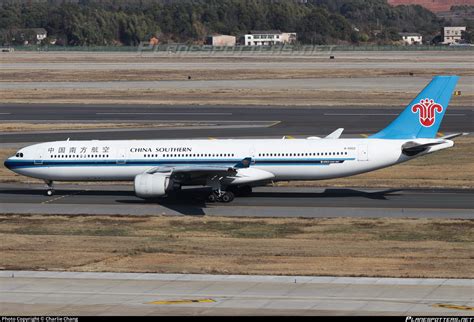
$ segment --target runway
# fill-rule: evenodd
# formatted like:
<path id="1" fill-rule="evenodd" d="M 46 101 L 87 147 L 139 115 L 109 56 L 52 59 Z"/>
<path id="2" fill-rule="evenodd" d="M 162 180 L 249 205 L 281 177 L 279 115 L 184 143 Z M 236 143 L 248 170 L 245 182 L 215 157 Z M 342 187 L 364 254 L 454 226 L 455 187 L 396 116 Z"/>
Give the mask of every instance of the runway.
<path id="1" fill-rule="evenodd" d="M 318 188 L 273 187 L 257 187 L 249 197 L 237 197 L 231 204 L 205 202 L 208 190 L 204 188 L 187 188 L 177 194 L 164 198 L 151 201 L 146 201 L 134 196 L 133 185 L 57 185 L 55 195 L 51 197 L 46 196 L 44 186 L 40 184 L 0 184 L 0 212 L 8 214 L 53 214 L 76 215 L 138 215 L 208 216 L 257 217 L 299 217 L 310 218 L 333 217 L 383 217 L 438 218 L 474 218 L 474 190 L 448 189 L 404 189 Z"/>
<path id="2" fill-rule="evenodd" d="M 0 271 L 0 311 L 5 315 L 57 315 L 61 316 L 76 315 L 428 315 L 471 316 L 474 311 L 473 289 L 474 283 L 473 279 L 425 279 L 403 278 L 381 278 L 286 276 L 207 275 L 120 273 L 55 272 L 13 271 Z"/>
<path id="3" fill-rule="evenodd" d="M 192 122 L 216 122 L 221 124 L 211 127 L 195 127 L 146 129 L 69 131 L 15 132 L 0 132 L 0 143 L 24 143 L 63 140 L 68 138 L 72 140 L 109 139 L 164 139 L 207 138 L 280 137 L 287 135 L 299 137 L 312 136 L 324 136 L 341 127 L 345 129 L 343 137 L 374 133 L 387 126 L 404 108 L 388 108 L 331 106 L 314 108 L 308 107 L 294 107 L 280 108 L 273 106 L 255 106 L 250 108 L 233 106 L 167 106 L 91 105 L 45 105 L 37 104 L 19 105 L 5 104 L 0 106 L 0 120 L 5 123 L 10 122 L 32 122 L 45 123 L 58 122 L 65 123 L 70 122 L 83 123 L 102 122 L 157 122 L 161 123 Z M 467 106 L 448 109 L 440 130 L 442 132 L 474 132 L 474 108 Z"/>

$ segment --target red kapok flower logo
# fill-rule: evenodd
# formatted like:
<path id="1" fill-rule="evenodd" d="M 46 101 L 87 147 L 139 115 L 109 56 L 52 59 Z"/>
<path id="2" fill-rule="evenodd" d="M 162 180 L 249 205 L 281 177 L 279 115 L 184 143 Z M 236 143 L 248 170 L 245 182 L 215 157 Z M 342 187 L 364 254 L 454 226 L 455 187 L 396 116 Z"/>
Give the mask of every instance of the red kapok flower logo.
<path id="1" fill-rule="evenodd" d="M 419 103 L 412 105 L 412 112 L 415 113 L 419 112 L 419 121 L 422 126 L 427 127 L 431 127 L 435 122 L 435 118 L 436 112 L 440 114 L 443 110 L 443 107 L 432 99 L 425 98 L 427 99 L 422 99 Z"/>

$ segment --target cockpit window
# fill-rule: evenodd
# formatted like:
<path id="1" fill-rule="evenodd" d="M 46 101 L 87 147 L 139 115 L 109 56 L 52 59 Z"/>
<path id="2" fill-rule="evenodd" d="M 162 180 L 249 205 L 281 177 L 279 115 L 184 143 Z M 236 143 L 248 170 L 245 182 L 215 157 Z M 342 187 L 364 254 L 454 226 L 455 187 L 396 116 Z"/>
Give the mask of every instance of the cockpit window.
<path id="1" fill-rule="evenodd" d="M 16 153 L 16 157 L 22 158 L 23 157 L 23 153 Z"/>

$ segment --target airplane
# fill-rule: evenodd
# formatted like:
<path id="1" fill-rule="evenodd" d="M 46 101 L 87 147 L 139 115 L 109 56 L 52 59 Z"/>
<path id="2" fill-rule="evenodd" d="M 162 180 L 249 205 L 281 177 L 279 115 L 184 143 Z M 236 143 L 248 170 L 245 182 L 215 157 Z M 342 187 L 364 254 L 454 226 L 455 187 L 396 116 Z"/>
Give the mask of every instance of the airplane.
<path id="1" fill-rule="evenodd" d="M 41 143 L 22 148 L 4 162 L 5 166 L 18 174 L 44 180 L 48 187 L 47 196 L 54 195 L 53 181 L 133 181 L 136 196 L 145 199 L 164 197 L 184 186 L 206 186 L 211 188 L 207 200 L 211 202 L 231 202 L 236 195 L 245 195 L 251 193 L 253 187 L 279 181 L 328 179 L 350 176 L 387 167 L 454 146 L 452 139 L 465 133 L 458 133 L 436 138 L 437 133 L 459 77 L 455 76 L 435 76 L 431 81 L 401 113 L 385 128 L 366 138 L 340 138 L 343 129 L 338 129 L 324 138 L 310 137 L 303 139 L 253 139 L 179 140 L 105 140 L 76 141 L 71 140 Z"/>

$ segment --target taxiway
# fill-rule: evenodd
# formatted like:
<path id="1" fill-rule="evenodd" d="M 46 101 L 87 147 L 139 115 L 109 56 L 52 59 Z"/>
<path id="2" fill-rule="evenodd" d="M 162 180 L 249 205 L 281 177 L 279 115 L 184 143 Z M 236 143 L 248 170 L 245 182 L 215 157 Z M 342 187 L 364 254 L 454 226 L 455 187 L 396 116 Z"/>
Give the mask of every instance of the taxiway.
<path id="1" fill-rule="evenodd" d="M 147 201 L 134 196 L 133 185 L 99 185 L 95 184 L 67 185 L 57 185 L 55 195 L 50 197 L 46 196 L 44 186 L 40 184 L 7 184 L 0 184 L 0 212 L 10 214 L 53 214 L 76 215 L 166 215 L 260 217 L 303 217 L 307 218 L 330 217 L 401 217 L 424 218 L 474 218 L 474 191 L 459 189 L 435 189 L 431 190 L 415 189 L 380 189 L 332 188 L 257 187 L 250 196 L 237 198 L 230 204 L 205 202 L 207 188 L 188 188 L 170 197 Z"/>
<path id="2" fill-rule="evenodd" d="M 403 278 L 381 278 L 286 276 L 201 275 L 120 273 L 50 272 L 14 271 L 0 271 L 0 311 L 5 315 L 188 315 L 394 315 L 471 315 L 474 309 L 473 293 L 474 283 L 473 279 L 425 279 Z"/>

